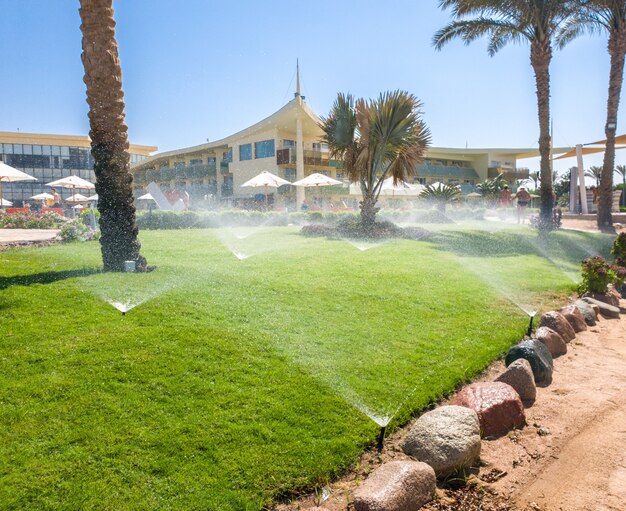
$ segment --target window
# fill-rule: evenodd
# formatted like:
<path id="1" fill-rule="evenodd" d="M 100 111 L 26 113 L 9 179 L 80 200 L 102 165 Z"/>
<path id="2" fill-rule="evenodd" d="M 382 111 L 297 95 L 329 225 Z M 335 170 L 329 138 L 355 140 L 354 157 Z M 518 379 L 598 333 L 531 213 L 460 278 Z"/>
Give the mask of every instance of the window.
<path id="1" fill-rule="evenodd" d="M 239 160 L 242 161 L 251 160 L 252 158 L 252 147 L 250 143 L 248 144 L 244 144 L 239 146 Z"/>
<path id="2" fill-rule="evenodd" d="M 273 157 L 275 154 L 275 144 L 273 139 L 269 140 L 255 142 L 255 158 L 260 158 Z"/>
<path id="3" fill-rule="evenodd" d="M 201 159 L 191 159 L 190 161 L 190 165 L 201 165 L 203 162 L 203 160 Z"/>
<path id="4" fill-rule="evenodd" d="M 323 152 L 328 152 L 329 149 L 328 144 L 324 143 L 312 143 L 313 151 L 320 152 L 325 151 Z"/>
<path id="5" fill-rule="evenodd" d="M 285 171 L 285 179 L 290 180 L 295 180 L 296 176 L 296 169 L 292 168 L 285 168 L 284 173 Z"/>
<path id="6" fill-rule="evenodd" d="M 295 140 L 285 139 L 283 141 L 283 148 L 296 147 L 296 142 Z"/>
<path id="7" fill-rule="evenodd" d="M 227 151 L 223 152 L 222 157 L 222 161 L 225 163 L 231 163 L 233 160 L 233 150 L 231 146 Z"/>

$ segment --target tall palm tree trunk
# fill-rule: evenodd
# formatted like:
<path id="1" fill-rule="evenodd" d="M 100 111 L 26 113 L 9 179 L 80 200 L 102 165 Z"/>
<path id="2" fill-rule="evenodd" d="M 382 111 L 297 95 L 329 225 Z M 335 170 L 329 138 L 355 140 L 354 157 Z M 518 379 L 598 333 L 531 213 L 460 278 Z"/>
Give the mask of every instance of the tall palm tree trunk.
<path id="1" fill-rule="evenodd" d="M 615 159 L 615 145 L 616 125 L 622 84 L 623 80 L 624 60 L 626 49 L 626 33 L 611 32 L 609 37 L 608 48 L 610 56 L 610 76 L 607 105 L 607 123 L 605 128 L 606 144 L 599 189 L 597 221 L 598 228 L 604 232 L 614 233 L 611 210 L 612 205 L 613 178 Z"/>
<path id="2" fill-rule="evenodd" d="M 545 42 L 532 41 L 531 46 L 531 63 L 535 75 L 540 137 L 539 141 L 541 188 L 540 228 L 550 230 L 553 225 L 552 215 L 553 197 L 552 177 L 550 159 L 550 129 L 549 125 L 550 113 L 549 99 L 550 95 L 550 86 L 549 69 L 552 53 L 549 41 Z"/>
<path id="3" fill-rule="evenodd" d="M 145 259 L 140 258 L 140 244 L 137 238 L 138 230 L 135 221 L 135 208 L 133 204 L 132 181 L 130 170 L 128 131 L 125 121 L 123 90 L 113 14 L 112 0 L 80 0 L 81 31 L 83 36 L 82 45 L 82 60 L 85 72 L 84 81 L 87 87 L 87 102 L 89 106 L 90 134 L 97 193 L 99 197 L 98 206 L 100 212 L 101 246 L 104 271 L 123 271 L 125 260 L 135 260 L 145 267 Z"/>

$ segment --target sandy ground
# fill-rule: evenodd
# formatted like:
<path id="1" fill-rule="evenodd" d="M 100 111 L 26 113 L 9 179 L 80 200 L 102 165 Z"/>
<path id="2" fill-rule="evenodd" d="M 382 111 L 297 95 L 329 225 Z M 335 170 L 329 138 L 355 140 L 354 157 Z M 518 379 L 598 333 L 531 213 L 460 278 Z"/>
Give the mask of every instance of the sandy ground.
<path id="1" fill-rule="evenodd" d="M 423 510 L 548 511 L 626 511 L 626 372 L 626 318 L 617 319 L 600 319 L 597 325 L 579 334 L 568 346 L 568 353 L 556 359 L 552 385 L 539 389 L 535 403 L 526 410 L 527 426 L 495 440 L 483 440 L 480 466 L 471 477 L 473 488 L 472 505 L 461 503 L 463 491 L 437 490 L 437 499 Z M 384 461 L 407 458 L 398 447 L 409 429 L 404 428 L 386 440 L 384 451 L 380 455 L 373 450 L 363 455 L 356 469 L 317 494 L 279 507 L 281 511 L 311 508 L 317 504 L 331 511 L 352 510 L 351 494 L 367 475 Z M 503 361 L 496 361 L 479 380 L 493 380 L 504 368 Z M 626 313 L 626 301 L 622 300 L 622 309 Z"/>
<path id="2" fill-rule="evenodd" d="M 57 235 L 59 231 L 58 229 L 0 229 L 0 244 L 16 243 L 23 242 L 36 242 L 53 240 Z"/>

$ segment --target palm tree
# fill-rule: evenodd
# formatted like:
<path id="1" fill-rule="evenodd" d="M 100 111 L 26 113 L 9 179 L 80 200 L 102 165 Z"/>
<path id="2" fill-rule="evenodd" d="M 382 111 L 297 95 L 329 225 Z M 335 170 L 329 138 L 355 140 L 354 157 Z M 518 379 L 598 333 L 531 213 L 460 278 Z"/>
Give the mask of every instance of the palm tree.
<path id="1" fill-rule="evenodd" d="M 557 38 L 559 46 L 563 46 L 573 39 L 585 32 L 595 33 L 608 32 L 608 51 L 610 55 L 610 73 L 607 106 L 607 119 L 605 127 L 606 145 L 602 170 L 602 176 L 599 183 L 598 208 L 597 223 L 600 230 L 614 233 L 611 214 L 612 202 L 613 177 L 615 158 L 615 140 L 618 110 L 623 79 L 624 62 L 626 53 L 626 2 L 622 0 L 581 0 L 578 12 L 565 23 Z"/>
<path id="2" fill-rule="evenodd" d="M 438 210 L 445 213 L 446 206 L 459 200 L 462 195 L 460 189 L 455 186 L 450 186 L 442 184 L 437 186 L 426 185 L 419 197 L 420 200 L 424 200 L 435 204 Z"/>
<path id="3" fill-rule="evenodd" d="M 538 171 L 534 171 L 529 173 L 529 179 L 534 185 L 534 190 L 538 189 L 540 181 L 541 181 L 540 177 L 540 172 Z"/>
<path id="4" fill-rule="evenodd" d="M 440 50 L 445 44 L 456 38 L 460 38 L 467 44 L 485 35 L 489 36 L 488 53 L 493 56 L 508 43 L 530 42 L 530 59 L 535 75 L 539 125 L 539 150 L 541 159 L 540 170 L 542 178 L 541 197 L 540 229 L 550 229 L 553 223 L 552 210 L 553 205 L 550 158 L 550 110 L 549 105 L 550 85 L 549 67 L 552 57 L 552 40 L 556 35 L 560 27 L 575 11 L 576 2 L 565 0 L 440 0 L 439 5 L 443 8 L 452 8 L 453 21 L 435 34 L 433 42 L 436 49 Z"/>
<path id="5" fill-rule="evenodd" d="M 596 187 L 600 186 L 601 177 L 603 168 L 599 166 L 591 166 L 588 170 L 583 173 L 587 177 L 595 179 L 596 183 Z"/>
<path id="6" fill-rule="evenodd" d="M 626 206 L 626 165 L 620 165 L 616 166 L 615 170 L 618 174 L 622 176 L 622 206 Z"/>
<path id="7" fill-rule="evenodd" d="M 133 204 L 132 179 L 130 172 L 129 144 L 124 109 L 124 98 L 121 83 L 121 70 L 115 33 L 112 0 L 80 0 L 80 10 L 82 38 L 82 58 L 85 74 L 84 78 L 89 108 L 91 151 L 94 158 L 94 170 L 96 177 L 96 191 L 99 197 L 98 206 L 100 212 L 101 248 L 104 271 L 124 271 L 124 261 L 131 260 L 137 261 L 139 269 L 145 269 L 145 259 L 140 256 L 140 244 L 137 238 L 138 230 L 135 221 L 135 209 Z"/>
<path id="8" fill-rule="evenodd" d="M 328 144 L 331 158 L 335 158 L 343 162 L 344 168 L 351 182 L 360 184 L 363 198 L 360 204 L 362 225 L 369 227 L 373 226 L 378 209 L 376 205 L 384 179 L 390 176 L 394 178 L 394 183 L 404 181 L 415 173 L 416 166 L 422 161 L 426 148 L 430 142 L 430 133 L 422 119 L 421 103 L 415 96 L 403 91 L 381 93 L 377 100 L 354 100 L 350 94 L 339 94 L 328 117 L 322 120 L 320 126 L 324 132 L 322 140 Z"/>

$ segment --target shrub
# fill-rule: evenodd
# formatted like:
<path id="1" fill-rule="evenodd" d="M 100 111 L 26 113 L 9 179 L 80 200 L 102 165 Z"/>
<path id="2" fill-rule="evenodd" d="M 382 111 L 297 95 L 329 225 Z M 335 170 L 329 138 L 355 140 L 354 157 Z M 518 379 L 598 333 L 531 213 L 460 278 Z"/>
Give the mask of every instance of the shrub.
<path id="1" fill-rule="evenodd" d="M 608 263 L 602 256 L 594 256 L 582 260 L 582 281 L 578 288 L 579 294 L 589 293 L 606 293 L 610 284 L 616 287 L 622 287 L 626 278 L 626 268 Z"/>
<path id="2" fill-rule="evenodd" d="M 48 229 L 59 228 L 68 220 L 61 216 L 60 216 L 55 213 L 25 213 L 7 214 L 0 212 L 0 228 L 13 229 Z"/>
<path id="3" fill-rule="evenodd" d="M 611 253 L 615 258 L 616 264 L 623 267 L 626 267 L 626 232 L 622 232 L 615 239 Z"/>
<path id="4" fill-rule="evenodd" d="M 88 226 L 82 223 L 81 219 L 75 219 L 64 224 L 59 234 L 63 242 L 69 242 L 95 240 L 99 238 L 99 234 Z"/>
<path id="5" fill-rule="evenodd" d="M 86 208 L 82 210 L 81 209 L 80 215 L 79 217 L 83 224 L 89 226 L 91 225 L 91 210 L 90 208 Z M 100 223 L 99 222 L 100 216 L 98 209 L 94 208 L 94 212 L 96 220 L 96 224 Z"/>
<path id="6" fill-rule="evenodd" d="M 313 224 L 305 225 L 300 231 L 302 235 L 309 237 L 350 238 L 365 239 L 372 239 L 376 240 L 380 239 L 397 238 L 419 240 L 430 236 L 430 232 L 417 227 L 407 228 L 402 228 L 388 221 L 376 222 L 371 226 L 363 224 L 358 217 L 344 219 L 336 225 L 322 224 Z"/>

